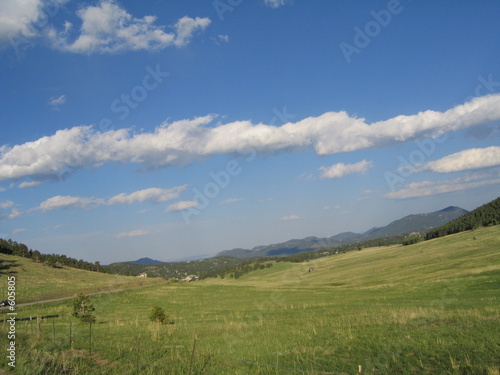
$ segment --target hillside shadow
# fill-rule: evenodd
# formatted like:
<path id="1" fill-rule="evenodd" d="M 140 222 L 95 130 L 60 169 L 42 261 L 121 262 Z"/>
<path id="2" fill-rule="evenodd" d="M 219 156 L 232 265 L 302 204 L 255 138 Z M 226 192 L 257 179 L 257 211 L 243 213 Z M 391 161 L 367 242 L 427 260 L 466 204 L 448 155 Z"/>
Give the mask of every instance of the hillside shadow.
<path id="1" fill-rule="evenodd" d="M 18 266 L 21 266 L 13 260 L 0 260 L 0 275 L 4 275 L 17 273 L 18 272 L 11 269 Z"/>

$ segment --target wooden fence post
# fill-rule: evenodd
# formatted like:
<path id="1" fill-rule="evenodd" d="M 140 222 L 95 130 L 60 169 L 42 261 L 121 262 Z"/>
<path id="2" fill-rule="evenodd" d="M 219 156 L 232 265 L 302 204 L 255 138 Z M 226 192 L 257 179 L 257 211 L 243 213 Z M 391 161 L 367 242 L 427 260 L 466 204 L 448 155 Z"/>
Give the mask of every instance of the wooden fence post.
<path id="1" fill-rule="evenodd" d="M 53 319 L 52 323 L 53 339 L 54 343 L 56 342 L 56 338 L 55 327 L 55 323 Z"/>
<path id="2" fill-rule="evenodd" d="M 69 345 L 71 351 L 72 349 L 72 322 L 70 322 L 69 333 Z"/>
<path id="3" fill-rule="evenodd" d="M 37 316 L 37 339 L 40 339 L 41 337 L 41 317 L 39 316 Z"/>
<path id="4" fill-rule="evenodd" d="M 136 362 L 137 370 L 138 372 L 140 368 L 140 349 L 141 337 L 141 333 L 138 334 L 137 351 L 137 358 Z"/>
<path id="5" fill-rule="evenodd" d="M 90 325 L 90 329 L 89 344 L 89 352 L 91 356 L 92 354 L 92 322 L 90 322 L 89 327 Z"/>
<path id="6" fill-rule="evenodd" d="M 195 334 L 194 339 L 192 353 L 190 363 L 189 371 L 189 375 L 192 375 L 192 371 L 194 363 L 195 352 L 196 350 L 197 334 Z"/>

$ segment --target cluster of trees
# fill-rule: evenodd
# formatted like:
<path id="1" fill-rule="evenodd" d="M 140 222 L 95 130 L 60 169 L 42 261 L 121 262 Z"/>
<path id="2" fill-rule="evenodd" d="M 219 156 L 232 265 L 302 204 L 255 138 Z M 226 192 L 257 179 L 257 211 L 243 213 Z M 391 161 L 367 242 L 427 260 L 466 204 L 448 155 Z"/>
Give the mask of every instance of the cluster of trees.
<path id="1" fill-rule="evenodd" d="M 452 234 L 475 229 L 480 227 L 496 225 L 500 224 L 500 197 L 450 222 L 428 232 L 425 238 L 427 240 Z"/>
<path id="2" fill-rule="evenodd" d="M 404 240 L 403 240 L 402 244 L 405 246 L 406 246 L 418 243 L 425 240 L 423 239 L 425 238 L 418 236 L 416 237 L 411 237 Z"/>
<path id="3" fill-rule="evenodd" d="M 45 254 L 41 253 L 37 250 L 31 250 L 24 244 L 11 240 L 0 239 L 0 253 L 11 255 L 14 255 L 30 259 L 38 263 L 41 263 L 53 267 L 58 268 L 65 266 L 97 272 L 106 272 L 105 267 L 101 266 L 99 262 L 95 262 L 93 263 L 75 259 L 64 255 L 52 254 Z"/>
<path id="4" fill-rule="evenodd" d="M 273 267 L 273 263 L 269 262 L 269 257 L 264 259 L 253 259 L 244 263 L 227 270 L 218 273 L 218 276 L 222 278 L 227 277 L 237 279 L 246 274 L 257 270 L 269 268 Z"/>

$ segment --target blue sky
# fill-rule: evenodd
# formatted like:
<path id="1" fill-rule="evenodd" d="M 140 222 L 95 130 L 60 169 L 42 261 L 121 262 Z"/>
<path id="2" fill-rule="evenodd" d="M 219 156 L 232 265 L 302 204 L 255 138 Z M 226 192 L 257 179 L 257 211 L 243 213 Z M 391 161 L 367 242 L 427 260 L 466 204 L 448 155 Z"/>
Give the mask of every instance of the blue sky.
<path id="1" fill-rule="evenodd" d="M 309 236 L 329 236 L 345 231 L 362 232 L 409 214 L 435 211 L 453 204 L 470 210 L 497 197 L 500 184 L 500 34 L 498 1 L 386 1 L 224 0 L 192 2 L 180 0 L 139 2 L 113 1 L 32 0 L 0 3 L 0 236 L 25 243 L 31 248 L 101 263 L 136 259 L 145 256 L 166 261 L 211 254 L 235 247 L 247 248 Z"/>

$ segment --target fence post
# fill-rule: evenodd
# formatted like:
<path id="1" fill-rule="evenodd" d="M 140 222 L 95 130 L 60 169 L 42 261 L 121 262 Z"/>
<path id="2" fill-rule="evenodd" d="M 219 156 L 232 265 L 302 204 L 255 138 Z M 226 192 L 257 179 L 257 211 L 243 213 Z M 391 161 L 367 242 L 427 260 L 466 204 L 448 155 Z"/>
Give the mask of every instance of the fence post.
<path id="1" fill-rule="evenodd" d="M 137 357 L 136 361 L 137 371 L 141 370 L 140 369 L 140 349 L 141 337 L 141 333 L 138 334 L 137 349 Z"/>
<path id="2" fill-rule="evenodd" d="M 189 375 L 192 375 L 192 371 L 194 362 L 195 352 L 196 350 L 197 334 L 195 334 L 194 339 L 192 353 L 190 363 L 189 371 Z"/>
<path id="3" fill-rule="evenodd" d="M 41 317 L 39 316 L 37 316 L 37 339 L 40 339 L 41 337 Z"/>
<path id="4" fill-rule="evenodd" d="M 89 342 L 89 352 L 91 356 L 92 354 L 92 322 L 90 322 L 89 325 L 90 329 Z"/>
<path id="5" fill-rule="evenodd" d="M 358 375 L 362 375 L 362 366 L 360 365 L 358 365 Z"/>
<path id="6" fill-rule="evenodd" d="M 56 340 L 55 325 L 55 323 L 53 319 L 52 323 L 53 339 L 55 345 Z"/>

